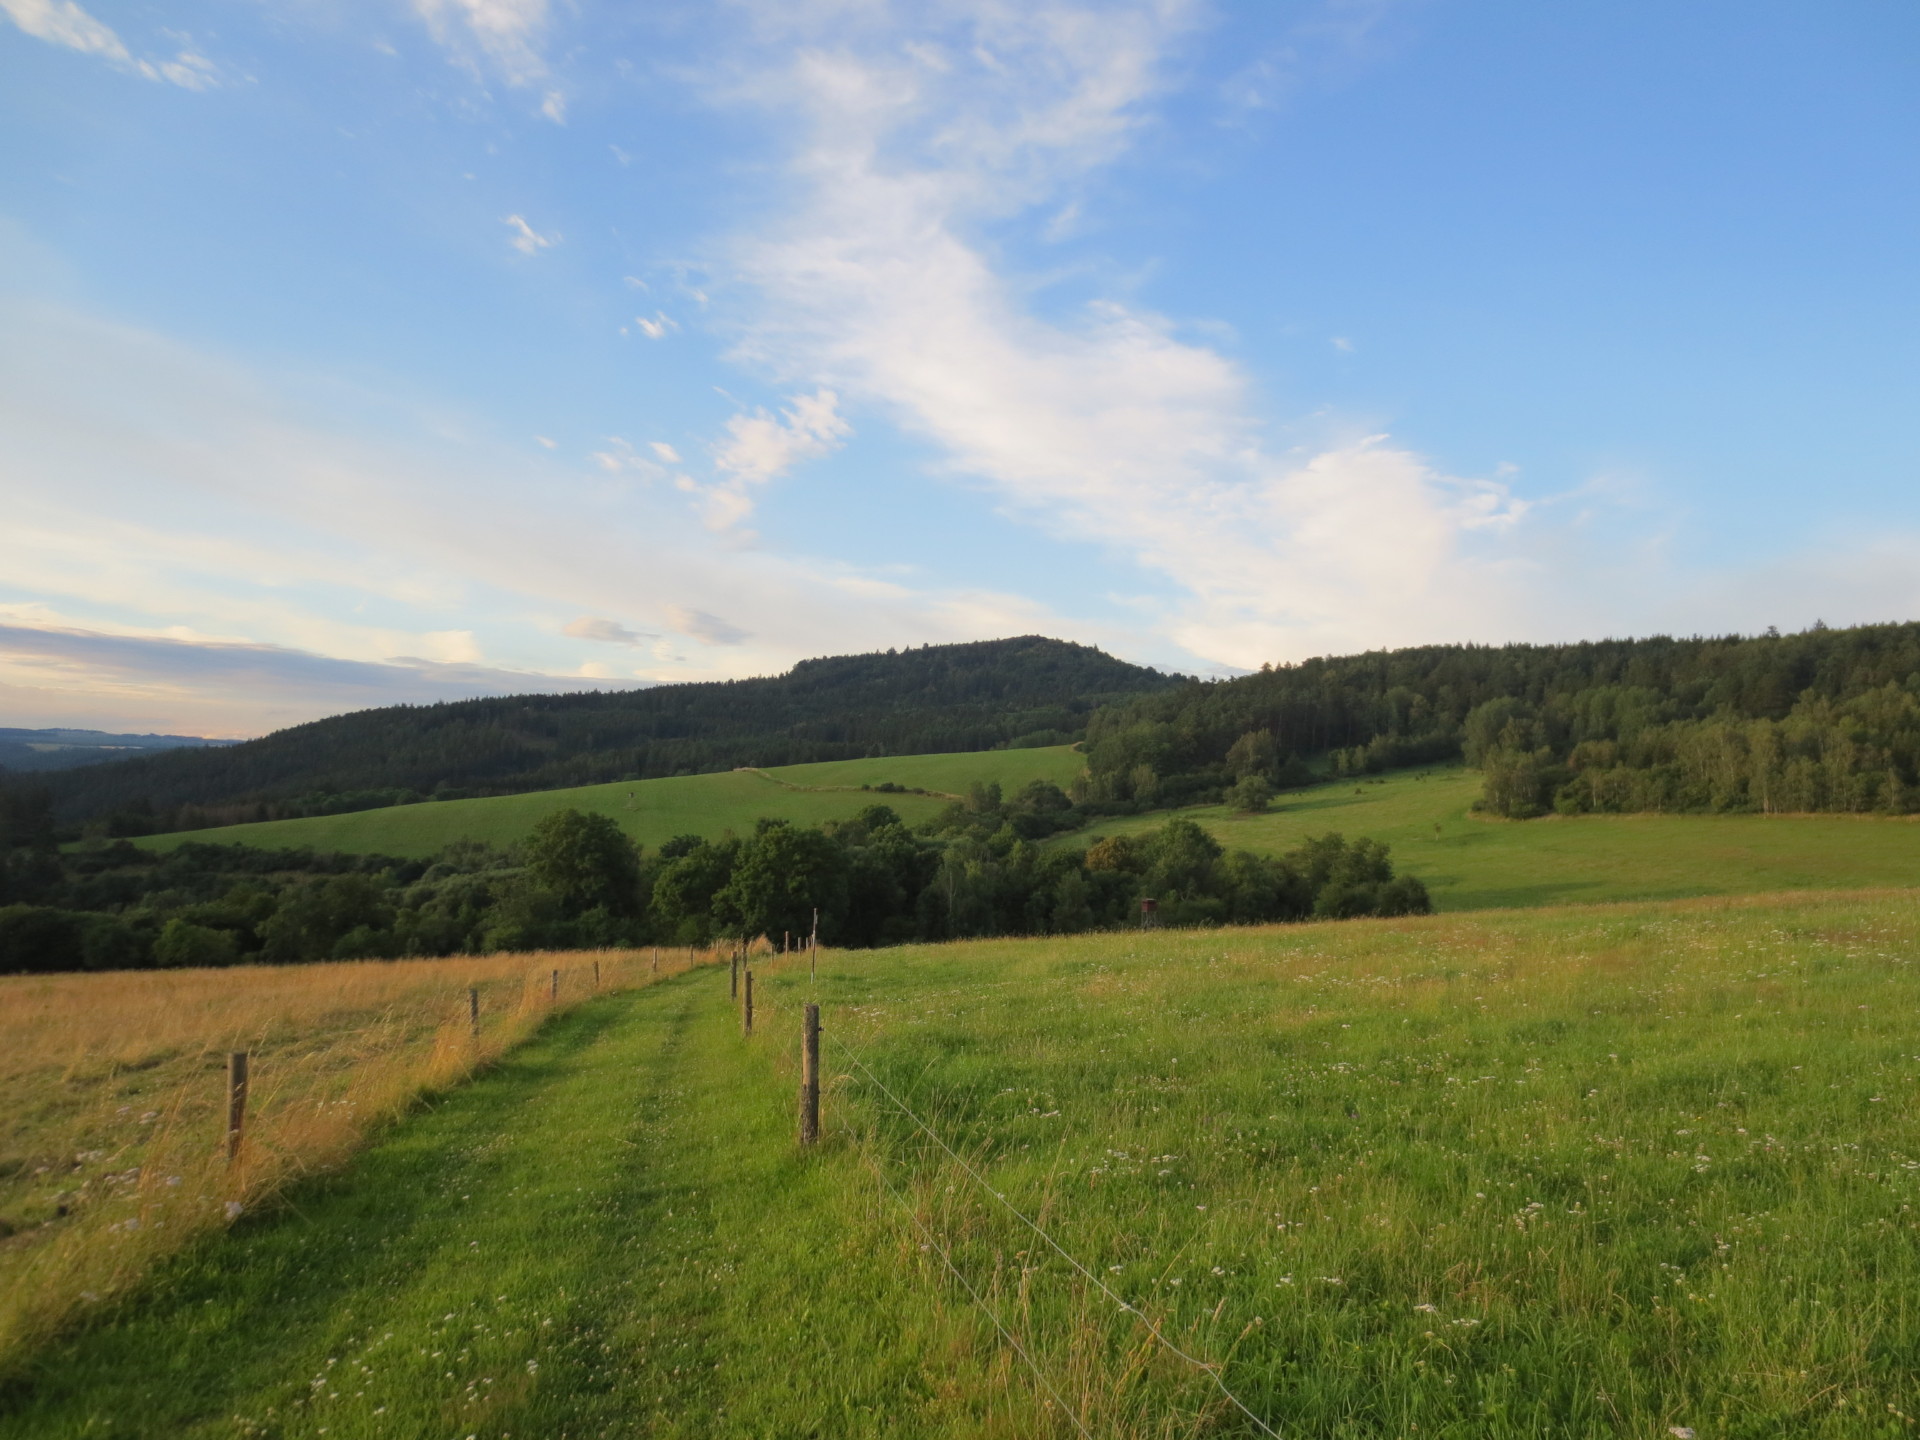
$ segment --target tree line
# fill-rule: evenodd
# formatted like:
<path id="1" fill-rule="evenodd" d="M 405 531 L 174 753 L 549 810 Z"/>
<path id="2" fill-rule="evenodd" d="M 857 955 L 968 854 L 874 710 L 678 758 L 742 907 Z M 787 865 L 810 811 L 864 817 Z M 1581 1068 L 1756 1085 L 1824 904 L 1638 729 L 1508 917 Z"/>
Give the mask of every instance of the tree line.
<path id="1" fill-rule="evenodd" d="M 1188 684 L 1105 706 L 1088 722 L 1088 772 L 1074 793 L 1087 801 L 1143 808 L 1231 800 L 1251 779 L 1278 790 L 1326 776 L 1353 775 L 1462 758 L 1485 772 L 1483 810 L 1515 818 L 1590 811 L 1912 811 L 1920 806 L 1920 624 L 1892 624 L 1745 637 L 1621 640 L 1562 646 L 1432 646 L 1278 666 L 1228 682 Z"/>
<path id="2" fill-rule="evenodd" d="M 1083 741 L 1088 767 L 1071 794 L 1082 812 L 1115 814 L 1222 801 L 1256 809 L 1263 797 L 1321 779 L 1464 759 L 1486 771 L 1484 809 L 1517 818 L 1562 810 L 1842 810 L 1905 813 L 1917 803 L 1915 699 L 1920 698 L 1920 624 L 1889 624 L 1778 635 L 1608 640 L 1571 645 L 1428 646 L 1272 666 L 1234 680 L 1201 682 L 1134 667 L 1086 647 L 1036 637 L 806 662 L 777 678 L 613 694 L 513 698 L 359 712 L 220 751 L 186 751 L 38 777 L 65 835 L 87 816 L 95 833 L 127 835 L 449 797 L 802 760 Z"/>
<path id="3" fill-rule="evenodd" d="M 862 947 L 990 935 L 1064 934 L 1137 925 L 1142 897 L 1155 899 L 1160 924 L 1186 926 L 1426 913 L 1431 901 L 1418 878 L 1396 874 L 1385 844 L 1321 835 L 1279 858 L 1228 850 L 1189 818 L 1080 847 L 1040 843 L 1083 821 L 1059 787 L 1037 780 L 1009 798 L 985 784 L 916 833 L 885 805 L 871 805 L 849 820 L 811 827 L 763 819 L 749 835 L 681 836 L 646 854 L 609 817 L 566 809 L 544 819 L 526 843 L 505 852 L 469 841 L 424 861 L 191 843 L 159 855 L 122 840 L 65 853 L 30 839 L 9 849 L 0 878 L 0 971 L 101 969 L 443 955 L 508 950 L 692 944 L 763 935 L 778 943 L 817 931 L 824 945 Z"/>

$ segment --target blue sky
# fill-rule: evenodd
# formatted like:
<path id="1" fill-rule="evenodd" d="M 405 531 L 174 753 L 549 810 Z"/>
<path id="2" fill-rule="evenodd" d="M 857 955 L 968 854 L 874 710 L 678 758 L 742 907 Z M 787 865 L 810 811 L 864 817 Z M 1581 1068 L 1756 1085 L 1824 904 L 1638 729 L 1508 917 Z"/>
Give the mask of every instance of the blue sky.
<path id="1" fill-rule="evenodd" d="M 242 735 L 373 703 L 770 673 L 811 655 L 1041 631 L 1203 675 L 1384 645 L 1802 628 L 1920 614 L 1920 12 L 1907 3 L 1299 3 L 887 3 L 877 0 L 563 6 L 544 0 L 0 1 L 0 665 L 0 722 Z"/>

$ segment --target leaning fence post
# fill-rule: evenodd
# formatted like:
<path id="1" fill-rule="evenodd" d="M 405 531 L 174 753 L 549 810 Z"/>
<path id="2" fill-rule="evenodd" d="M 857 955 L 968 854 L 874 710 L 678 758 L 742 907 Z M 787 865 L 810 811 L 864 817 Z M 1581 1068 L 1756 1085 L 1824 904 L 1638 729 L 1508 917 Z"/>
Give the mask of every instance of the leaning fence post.
<path id="1" fill-rule="evenodd" d="M 819 1008 L 817 1003 L 807 1002 L 804 1008 L 802 1066 L 800 1094 L 799 1138 L 801 1146 L 810 1146 L 817 1143 L 819 1135 Z"/>
<path id="2" fill-rule="evenodd" d="M 230 1166 L 238 1160 L 242 1144 L 248 1088 L 249 1058 L 248 1052 L 230 1052 L 228 1070 L 227 1158 Z"/>
<path id="3" fill-rule="evenodd" d="M 479 992 L 477 987 L 469 987 L 469 1008 L 471 1032 L 474 1038 L 478 1039 L 480 1032 L 480 1005 Z"/>
<path id="4" fill-rule="evenodd" d="M 737 1001 L 739 996 L 740 953 L 736 950 L 730 954 L 730 999 Z"/>
<path id="5" fill-rule="evenodd" d="M 750 968 L 745 971 L 743 1018 L 743 1035 L 751 1037 L 753 1025 L 753 973 Z"/>

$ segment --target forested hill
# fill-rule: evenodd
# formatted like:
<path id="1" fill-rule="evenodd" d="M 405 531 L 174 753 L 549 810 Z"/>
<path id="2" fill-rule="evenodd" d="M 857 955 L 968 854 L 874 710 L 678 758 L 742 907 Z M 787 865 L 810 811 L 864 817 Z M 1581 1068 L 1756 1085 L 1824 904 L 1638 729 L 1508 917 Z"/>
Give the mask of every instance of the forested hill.
<path id="1" fill-rule="evenodd" d="M 34 778 L 64 823 L 113 816 L 118 834 L 360 809 L 430 796 L 498 794 L 635 778 L 881 755 L 985 750 L 1003 744 L 1057 744 L 1078 736 L 1098 705 L 1178 684 L 1179 679 L 1118 660 L 1090 646 L 1030 637 L 804 661 L 781 676 L 615 692 L 510 697 L 369 710 L 321 720 L 218 751 L 180 751 Z"/>
<path id="2" fill-rule="evenodd" d="M 1305 773 L 1295 757 L 1313 756 L 1338 775 L 1461 757 L 1486 770 L 1488 809 L 1518 818 L 1556 810 L 1829 810 L 1907 813 L 1920 808 L 1920 624 L 1906 623 L 1747 637 L 1617 640 L 1563 645 L 1435 646 L 1306 661 L 1215 684 L 1194 683 L 1106 707 L 1090 724 L 1088 802 L 1166 804 L 1211 797 L 1249 775 L 1282 784 Z"/>

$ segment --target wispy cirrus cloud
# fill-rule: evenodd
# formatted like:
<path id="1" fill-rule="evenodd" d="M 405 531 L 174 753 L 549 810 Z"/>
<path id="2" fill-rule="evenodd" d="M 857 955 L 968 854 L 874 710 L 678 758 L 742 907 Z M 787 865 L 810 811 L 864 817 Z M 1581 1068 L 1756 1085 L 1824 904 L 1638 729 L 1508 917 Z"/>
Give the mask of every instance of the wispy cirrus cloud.
<path id="1" fill-rule="evenodd" d="M 1234 664 L 1444 633 L 1487 633 L 1489 621 L 1510 613 L 1522 568 L 1498 544 L 1528 509 L 1502 479 L 1452 478 L 1388 437 L 1352 433 L 1308 450 L 1274 448 L 1245 374 L 1221 352 L 1185 336 L 1176 321 L 1121 297 L 1104 297 L 1065 319 L 1043 318 L 1025 302 L 1025 277 L 1005 272 L 981 236 L 984 226 L 1053 213 L 1153 121 L 1172 58 L 1203 14 L 1198 4 L 1159 0 L 1100 7 L 1043 1 L 1032 6 L 759 8 L 764 48 L 722 70 L 715 99 L 767 109 L 796 139 L 786 161 L 794 199 L 736 242 L 733 269 L 755 300 L 738 311 L 736 358 L 781 380 L 869 403 L 938 447 L 954 474 L 992 485 L 1012 511 L 1057 534 L 1103 544 L 1173 581 L 1188 597 L 1158 624 L 1194 653 Z M 821 447 L 841 438 L 763 417 L 738 418 L 721 453 L 744 480 L 776 473 L 793 434 Z M 745 483 L 722 496 L 745 512 Z"/>
<path id="2" fill-rule="evenodd" d="M 537 231 L 519 214 L 512 214 L 503 218 L 502 223 L 513 232 L 507 241 L 512 248 L 530 257 L 559 243 L 562 237 L 558 233 L 544 234 Z"/>
<path id="3" fill-rule="evenodd" d="M 547 0 L 415 0 L 415 9 L 438 44 L 459 64 L 478 76 L 493 76 L 516 88 L 541 89 L 540 114 L 559 125 L 567 117 L 565 92 L 554 84 L 544 48 L 551 17 Z"/>
<path id="4" fill-rule="evenodd" d="M 221 73 L 213 61 L 189 47 L 183 47 L 171 58 L 137 58 L 113 28 L 94 17 L 73 0 L 0 0 L 0 10 L 22 31 L 45 42 L 100 58 L 115 66 L 151 80 L 167 82 L 191 90 L 206 90 L 220 83 Z"/>
<path id="5" fill-rule="evenodd" d="M 936 586 L 909 572 L 745 547 L 700 525 L 671 485 L 617 483 L 670 475 L 671 444 L 608 444 L 606 462 L 571 463 L 466 417 L 449 429 L 447 408 L 326 387 L 34 300 L 1 293 L 0 458 L 0 624 L 34 632 L 0 668 L 0 720 L 130 730 L 240 735 L 371 704 L 566 687 L 597 672 L 626 685 L 778 673 L 803 655 L 1037 632 L 1066 633 L 1111 646 L 1124 637 L 1068 621 L 1028 598 L 978 585 Z M 602 643 L 626 664 L 579 667 L 579 640 Z"/>
<path id="6" fill-rule="evenodd" d="M 853 433 L 851 425 L 838 413 L 838 395 L 823 388 L 809 395 L 795 395 L 777 416 L 763 409 L 731 417 L 725 427 L 725 438 L 714 447 L 714 464 L 722 479 L 700 490 L 709 527 L 726 530 L 747 518 L 754 506 L 752 491 L 789 472 L 797 463 L 831 454 Z"/>
<path id="7" fill-rule="evenodd" d="M 562 633 L 573 638 L 632 647 L 640 647 L 659 637 L 634 631 L 619 623 L 605 618 L 582 616 L 563 627 Z"/>
<path id="8" fill-rule="evenodd" d="M 705 611 L 671 604 L 666 611 L 669 622 L 679 633 L 709 645 L 735 647 L 742 645 L 752 637 L 752 633 L 718 616 Z"/>

